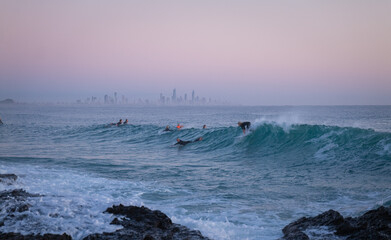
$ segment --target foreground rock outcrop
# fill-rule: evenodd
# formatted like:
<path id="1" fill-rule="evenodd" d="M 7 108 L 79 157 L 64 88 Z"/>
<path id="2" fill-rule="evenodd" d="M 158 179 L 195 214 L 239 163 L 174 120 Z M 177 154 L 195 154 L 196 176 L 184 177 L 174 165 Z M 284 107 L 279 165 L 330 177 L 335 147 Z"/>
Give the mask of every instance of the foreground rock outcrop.
<path id="1" fill-rule="evenodd" d="M 354 218 L 349 217 L 345 218 L 339 213 L 333 210 L 330 210 L 315 217 L 308 218 L 304 217 L 288 225 L 282 230 L 284 234 L 283 240 L 307 240 L 311 238 L 305 233 L 310 229 L 322 227 L 327 227 L 335 237 L 340 236 L 347 240 L 365 240 L 369 239 L 376 240 L 391 240 L 391 207 L 384 207 L 382 206 L 375 210 L 369 211 L 360 217 Z M 328 235 L 323 239 L 328 239 L 332 237 Z"/>
<path id="2" fill-rule="evenodd" d="M 13 217 L 12 213 L 17 212 L 23 212 L 28 210 L 30 206 L 29 204 L 24 201 L 26 201 L 28 197 L 38 197 L 42 195 L 37 194 L 33 194 L 29 193 L 22 189 L 15 189 L 13 190 L 8 190 L 0 192 L 0 204 L 1 210 L 5 210 L 8 214 L 7 217 Z M 0 225 L 1 227 L 1 223 L 0 221 Z"/>
<path id="3" fill-rule="evenodd" d="M 1 233 L 0 231 L 0 239 L 3 240 L 70 240 L 72 239 L 71 236 L 70 236 L 66 234 L 65 233 L 61 235 L 55 234 L 46 234 L 42 235 L 38 234 L 38 235 L 31 234 L 27 235 L 23 235 L 19 233 Z"/>
<path id="4" fill-rule="evenodd" d="M 378 209 L 369 211 L 359 217 L 354 218 L 350 217 L 345 218 L 339 213 L 333 210 L 330 210 L 314 217 L 303 217 L 288 225 L 282 230 L 284 235 L 282 239 L 291 240 L 328 239 L 361 240 L 367 239 L 376 240 L 391 240 L 391 207 L 379 207 Z M 114 240 L 121 239 L 144 240 L 204 240 L 208 239 L 199 232 L 178 224 L 173 223 L 167 215 L 157 210 L 151 210 L 145 207 L 125 206 L 120 204 L 107 208 L 105 213 L 117 216 L 110 224 L 120 225 L 124 227 L 114 232 L 92 234 L 84 238 L 84 240 Z M 15 220 L 18 213 L 28 211 L 30 207 L 28 198 L 41 197 L 45 197 L 42 195 L 29 193 L 22 189 L 13 189 L 0 192 L 0 230 L 4 229 L 6 224 L 7 219 Z M 25 240 L 29 239 L 36 240 L 69 240 L 73 238 L 65 233 L 61 234 L 40 234 L 36 235 L 32 234 L 24 235 L 12 232 L 6 233 L 0 232 L 0 240 Z M 0 184 L 12 185 L 17 180 L 17 176 L 13 174 L 0 174 Z M 322 230 L 317 232 L 316 229 Z M 312 233 L 316 232 L 316 236 Z"/>
<path id="5" fill-rule="evenodd" d="M 0 174 L 0 183 L 4 183 L 8 185 L 10 185 L 17 180 L 17 176 L 14 174 Z"/>
<path id="6" fill-rule="evenodd" d="M 176 240 L 186 239 L 191 240 L 204 240 L 209 239 L 201 235 L 200 231 L 191 230 L 184 226 L 173 223 L 169 217 L 160 211 L 157 210 L 153 211 L 145 207 L 127 206 L 121 204 L 107 209 L 105 212 L 122 216 L 122 217 L 114 219 L 111 224 L 123 225 L 123 228 L 112 233 L 94 234 L 87 236 L 84 240 L 98 240 L 104 239 L 111 240 L 118 239 L 151 240 L 155 239 Z"/>
<path id="7" fill-rule="evenodd" d="M 203 240 L 208 238 L 202 236 L 199 231 L 191 230 L 184 226 L 173 223 L 169 217 L 160 211 L 157 210 L 153 211 L 145 207 L 125 206 L 121 205 L 109 207 L 104 213 L 118 215 L 111 224 L 121 225 L 123 228 L 111 233 L 92 234 L 84 238 L 89 240 L 98 239 L 114 239 L 151 240 L 155 239 L 174 240 L 184 239 L 191 240 Z M 16 213 L 27 212 L 31 206 L 28 202 L 28 198 L 39 197 L 45 197 L 42 195 L 29 193 L 22 189 L 13 189 L 0 192 L 0 227 L 4 227 L 7 220 L 16 219 Z M 33 234 L 23 235 L 19 233 L 10 232 L 6 233 L 0 232 L 0 240 L 11 240 L 69 240 L 73 238 L 65 233 L 61 234 L 42 234 L 35 235 Z M 0 174 L 0 184 L 12 185 L 17 180 L 17 176 L 13 174 Z"/>

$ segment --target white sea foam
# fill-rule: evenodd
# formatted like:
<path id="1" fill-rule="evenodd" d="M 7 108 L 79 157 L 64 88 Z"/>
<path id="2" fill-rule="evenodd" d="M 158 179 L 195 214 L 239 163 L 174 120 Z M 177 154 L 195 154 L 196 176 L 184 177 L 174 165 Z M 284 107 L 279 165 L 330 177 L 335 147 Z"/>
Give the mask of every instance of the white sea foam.
<path id="1" fill-rule="evenodd" d="M 377 145 L 378 149 L 376 153 L 379 155 L 383 156 L 390 155 L 391 155 L 391 146 L 390 139 L 383 139 L 377 143 Z"/>
<path id="2" fill-rule="evenodd" d="M 303 232 L 312 240 L 322 240 L 326 239 L 333 240 L 340 240 L 345 239 L 345 237 L 341 237 L 334 234 L 334 230 L 330 230 L 328 227 L 323 226 L 319 227 L 316 227 L 310 228 Z"/>
<path id="3" fill-rule="evenodd" d="M 193 229 L 199 230 L 206 236 L 212 239 L 221 240 L 235 240 L 258 239 L 273 239 L 276 237 L 275 232 L 271 231 L 273 224 L 262 223 L 261 219 L 257 219 L 257 225 L 251 225 L 235 223 L 230 221 L 228 217 L 216 216 L 211 215 L 209 219 L 197 219 L 193 217 L 189 217 L 173 216 L 171 217 L 174 222 L 179 222 Z M 261 227 L 258 225 L 263 225 L 266 227 Z M 274 225 L 275 228 L 275 222 Z"/>
<path id="4" fill-rule="evenodd" d="M 286 118 L 282 117 L 274 120 L 266 118 L 264 118 L 256 119 L 253 125 L 254 128 L 256 128 L 264 124 L 269 124 L 281 127 L 286 133 L 289 133 L 293 126 L 298 123 L 298 120 L 290 120 Z"/>
<path id="5" fill-rule="evenodd" d="M 324 160 L 331 159 L 335 158 L 335 155 L 332 150 L 333 149 L 337 147 L 338 147 L 338 145 L 334 143 L 328 143 L 317 151 L 314 155 L 315 159 Z"/>
<path id="6" fill-rule="evenodd" d="M 15 217 L 5 219 L 5 225 L 0 227 L 0 231 L 7 232 L 19 232 L 23 234 L 32 233 L 56 233 L 61 234 L 65 232 L 76 239 L 80 239 L 92 233 L 112 232 L 121 227 L 109 224 L 113 218 L 110 214 L 102 213 L 105 209 L 113 204 L 124 203 L 122 204 L 143 205 L 138 196 L 141 189 L 135 184 L 127 182 L 111 180 L 95 177 L 88 177 L 68 171 L 52 169 L 44 169 L 31 166 L 22 165 L 10 167 L 2 165 L 0 173 L 14 173 L 19 177 L 15 184 L 9 185 L 0 184 L 0 191 L 16 188 L 21 188 L 30 193 L 43 195 L 40 197 L 34 197 L 28 198 L 27 203 L 31 206 L 28 211 L 20 213 L 15 213 Z M 1 212 L 0 218 L 4 218 L 7 213 Z M 129 188 L 134 188 L 134 191 L 129 191 Z M 122 192 L 126 192 L 126 194 L 117 194 Z"/>
<path id="7" fill-rule="evenodd" d="M 0 173 L 15 173 L 19 179 L 11 185 L 0 184 L 0 191 L 9 190 L 20 188 L 34 194 L 40 194 L 40 197 L 29 197 L 26 202 L 31 206 L 28 211 L 20 213 L 16 212 L 14 218 L 4 218 L 8 214 L 4 211 L 0 213 L 0 219 L 4 219 L 5 226 L 0 227 L 0 231 L 7 232 L 19 232 L 23 234 L 54 233 L 58 234 L 67 233 L 75 239 L 81 239 L 92 233 L 112 232 L 122 227 L 110 224 L 114 217 L 110 214 L 102 213 L 106 208 L 114 204 L 134 205 L 139 206 L 144 205 L 141 199 L 144 192 L 172 192 L 171 188 L 162 188 L 156 189 L 156 184 L 146 185 L 142 183 L 134 183 L 127 181 L 110 180 L 85 174 L 78 174 L 68 170 L 61 169 L 51 169 L 25 165 L 0 165 Z M 174 222 L 199 230 L 206 236 L 216 239 L 255 239 L 250 235 L 257 231 L 254 226 L 238 225 L 231 223 L 226 217 L 223 222 L 219 216 L 210 215 L 215 220 L 202 219 L 195 216 L 190 217 L 185 214 L 174 215 L 179 210 L 171 207 L 161 207 L 161 210 L 168 214 Z M 238 235 L 238 231 L 244 233 Z M 243 237 L 247 233 L 249 237 Z"/>
<path id="8" fill-rule="evenodd" d="M 384 144 L 383 151 L 384 155 L 388 155 L 391 154 L 391 143 L 387 144 Z"/>
<path id="9" fill-rule="evenodd" d="M 142 200 L 143 193 L 160 192 L 172 193 L 173 190 L 162 186 L 158 186 L 154 183 L 146 184 L 102 178 L 86 174 L 75 173 L 69 170 L 45 168 L 20 164 L 11 166 L 5 165 L 0 166 L 0 173 L 15 173 L 19 179 L 11 185 L 0 184 L 0 191 L 21 188 L 32 194 L 39 194 L 43 196 L 28 198 L 26 202 L 31 206 L 27 212 L 15 213 L 15 217 L 4 220 L 5 225 L 0 227 L 0 231 L 7 232 L 18 232 L 24 234 L 53 233 L 58 234 L 67 233 L 75 239 L 81 239 L 92 233 L 112 232 L 122 227 L 110 224 L 114 217 L 110 214 L 102 212 L 113 204 L 134 205 L 138 206 L 145 205 Z M 211 213 L 208 218 L 193 215 L 189 216 L 183 208 L 172 206 L 158 206 L 159 210 L 163 211 L 175 222 L 186 226 L 192 229 L 200 230 L 202 234 L 213 239 L 254 239 L 258 236 L 269 236 L 265 239 L 269 239 L 276 234 L 268 228 L 263 229 L 258 226 L 253 226 L 231 222 L 228 217 L 222 217 Z M 0 220 L 6 216 L 7 212 L 0 212 Z M 155 206 L 146 206 L 154 209 Z M 180 213 L 181 209 L 185 212 Z"/>

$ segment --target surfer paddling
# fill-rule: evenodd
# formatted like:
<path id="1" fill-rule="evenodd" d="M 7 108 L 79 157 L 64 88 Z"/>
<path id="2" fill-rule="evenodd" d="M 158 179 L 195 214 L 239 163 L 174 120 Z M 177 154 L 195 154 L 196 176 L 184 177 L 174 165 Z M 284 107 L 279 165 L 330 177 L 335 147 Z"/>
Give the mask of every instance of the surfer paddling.
<path id="1" fill-rule="evenodd" d="M 239 120 L 238 125 L 238 126 L 242 128 L 243 132 L 244 135 L 247 128 L 247 130 L 250 128 L 251 124 L 250 122 L 240 122 Z"/>
<path id="2" fill-rule="evenodd" d="M 190 143 L 195 142 L 196 142 L 200 141 L 204 138 L 200 137 L 198 138 L 193 141 L 184 141 L 178 138 L 177 139 L 177 143 L 173 144 L 175 145 L 179 145 L 184 146 Z"/>
<path id="3" fill-rule="evenodd" d="M 182 129 L 183 127 L 183 125 L 181 125 L 178 123 L 176 127 L 178 130 Z"/>

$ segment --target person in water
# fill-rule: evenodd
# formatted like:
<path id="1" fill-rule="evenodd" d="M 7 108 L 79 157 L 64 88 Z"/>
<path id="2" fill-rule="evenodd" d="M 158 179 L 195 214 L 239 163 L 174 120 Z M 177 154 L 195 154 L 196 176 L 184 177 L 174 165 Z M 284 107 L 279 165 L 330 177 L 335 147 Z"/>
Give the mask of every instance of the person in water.
<path id="1" fill-rule="evenodd" d="M 178 123 L 176 127 L 179 131 L 181 128 L 183 128 L 183 125 L 181 125 Z"/>
<path id="2" fill-rule="evenodd" d="M 183 146 L 188 144 L 189 143 L 201 141 L 201 140 L 204 138 L 200 137 L 198 138 L 193 141 L 184 141 L 178 138 L 177 139 L 177 143 L 173 144 L 176 145 L 181 145 Z"/>
<path id="3" fill-rule="evenodd" d="M 127 118 L 123 124 L 125 125 L 128 124 L 128 120 Z"/>
<path id="4" fill-rule="evenodd" d="M 206 129 L 206 125 L 203 125 L 203 129 Z"/>
<path id="5" fill-rule="evenodd" d="M 0 117 L 0 125 L 3 125 L 3 123 Z"/>
<path id="6" fill-rule="evenodd" d="M 172 131 L 169 126 L 170 125 L 167 125 L 164 130 L 165 131 Z"/>
<path id="7" fill-rule="evenodd" d="M 240 122 L 239 120 L 238 125 L 239 126 L 242 128 L 243 132 L 244 135 L 247 128 L 247 130 L 250 128 L 251 124 L 250 122 Z"/>
<path id="8" fill-rule="evenodd" d="M 122 124 L 122 119 L 120 119 L 118 123 L 116 125 L 118 126 Z"/>

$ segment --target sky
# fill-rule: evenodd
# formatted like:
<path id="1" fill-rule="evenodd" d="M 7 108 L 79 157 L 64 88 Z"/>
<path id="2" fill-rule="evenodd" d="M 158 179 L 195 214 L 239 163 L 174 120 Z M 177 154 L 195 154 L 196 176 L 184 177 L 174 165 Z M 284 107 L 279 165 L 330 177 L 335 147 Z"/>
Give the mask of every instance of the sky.
<path id="1" fill-rule="evenodd" d="M 117 92 L 130 98 L 158 99 L 160 92 L 169 97 L 175 87 L 179 95 L 190 94 L 193 89 L 201 96 L 209 97 L 234 104 L 255 105 L 338 105 L 391 104 L 391 1 L 331 0 L 327 1 L 237 0 L 158 1 L 92 0 L 75 1 L 29 0 L 1 0 L 0 8 L 0 99 L 12 98 L 18 101 L 70 101 L 90 96 L 100 97 Z"/>

